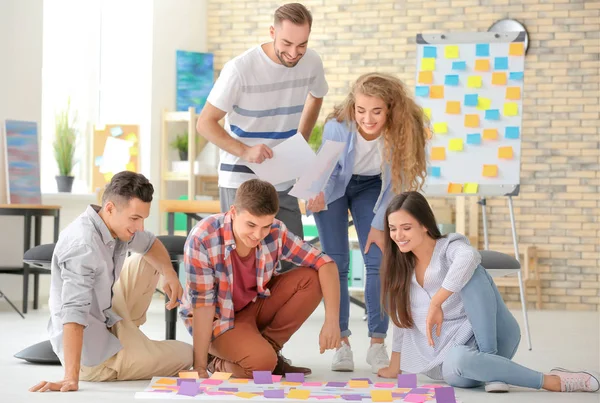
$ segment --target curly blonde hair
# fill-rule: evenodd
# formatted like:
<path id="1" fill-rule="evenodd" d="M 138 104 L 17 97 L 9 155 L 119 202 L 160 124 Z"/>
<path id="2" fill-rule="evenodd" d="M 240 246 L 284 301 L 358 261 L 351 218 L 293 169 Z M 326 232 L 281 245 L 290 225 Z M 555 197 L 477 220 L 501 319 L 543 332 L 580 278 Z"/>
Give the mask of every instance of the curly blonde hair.
<path id="1" fill-rule="evenodd" d="M 391 165 L 392 186 L 395 193 L 411 190 L 420 190 L 424 184 L 426 173 L 426 142 L 429 137 L 427 130 L 428 122 L 421 107 L 413 100 L 403 83 L 397 78 L 391 75 L 383 73 L 369 73 L 360 76 L 353 85 L 349 94 L 342 103 L 334 107 L 333 111 L 326 120 L 335 119 L 339 122 L 355 122 L 355 111 L 356 95 L 360 94 L 379 98 L 385 102 L 388 108 L 386 121 L 383 134 L 384 142 L 384 160 Z"/>

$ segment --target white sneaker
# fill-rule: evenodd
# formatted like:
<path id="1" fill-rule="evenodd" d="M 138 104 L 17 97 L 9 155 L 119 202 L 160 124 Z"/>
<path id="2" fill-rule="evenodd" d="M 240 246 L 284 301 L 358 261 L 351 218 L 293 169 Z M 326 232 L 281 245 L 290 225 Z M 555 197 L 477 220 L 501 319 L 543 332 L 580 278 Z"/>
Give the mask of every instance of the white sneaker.
<path id="1" fill-rule="evenodd" d="M 549 375 L 554 375 L 559 377 L 561 382 L 561 392 L 597 392 L 600 388 L 600 383 L 597 377 L 586 371 L 573 372 L 562 368 L 555 368 L 550 371 Z"/>
<path id="2" fill-rule="evenodd" d="M 386 346 L 382 343 L 373 343 L 368 349 L 366 358 L 367 364 L 371 365 L 372 373 L 377 374 L 380 369 L 383 368 L 388 367 L 390 361 Z"/>
<path id="3" fill-rule="evenodd" d="M 485 387 L 485 391 L 489 393 L 505 393 L 509 392 L 509 385 L 503 382 L 495 381 L 491 382 L 486 382 Z"/>
<path id="4" fill-rule="evenodd" d="M 350 372 L 354 371 L 353 353 L 349 345 L 343 342 L 342 341 L 340 349 L 336 350 L 332 363 L 331 370 L 341 372 Z"/>

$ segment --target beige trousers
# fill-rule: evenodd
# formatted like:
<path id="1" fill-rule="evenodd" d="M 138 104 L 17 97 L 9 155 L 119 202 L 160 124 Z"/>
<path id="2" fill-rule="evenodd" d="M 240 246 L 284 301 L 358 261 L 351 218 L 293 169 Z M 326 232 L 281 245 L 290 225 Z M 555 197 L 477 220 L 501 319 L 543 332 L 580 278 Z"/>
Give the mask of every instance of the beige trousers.
<path id="1" fill-rule="evenodd" d="M 94 367 L 81 367 L 80 380 L 97 382 L 108 381 L 141 380 L 150 379 L 154 376 L 176 376 L 180 370 L 185 370 L 191 368 L 193 361 L 193 350 L 191 345 L 180 341 L 170 340 L 158 341 L 150 340 L 139 328 L 146 320 L 146 313 L 150 304 L 160 276 L 158 272 L 140 254 L 133 254 L 125 260 L 123 268 L 119 278 L 115 283 L 113 289 L 112 310 L 123 319 L 109 329 L 119 340 L 123 348 L 116 354 L 104 362 Z"/>

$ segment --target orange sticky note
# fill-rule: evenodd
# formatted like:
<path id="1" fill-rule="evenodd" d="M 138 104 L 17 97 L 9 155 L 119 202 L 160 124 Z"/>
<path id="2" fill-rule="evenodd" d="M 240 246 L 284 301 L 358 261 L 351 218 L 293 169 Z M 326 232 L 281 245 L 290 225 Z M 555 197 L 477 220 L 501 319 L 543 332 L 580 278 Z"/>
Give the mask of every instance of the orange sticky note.
<path id="1" fill-rule="evenodd" d="M 496 129 L 484 129 L 483 132 L 483 139 L 490 140 L 496 140 L 498 137 L 498 130 Z"/>
<path id="2" fill-rule="evenodd" d="M 352 388 L 368 388 L 369 386 L 369 382 L 365 380 L 350 380 L 348 384 L 349 387 Z"/>
<path id="3" fill-rule="evenodd" d="M 438 85 L 432 85 L 430 88 L 430 98 L 433 99 L 440 99 L 444 98 L 444 86 Z"/>
<path id="4" fill-rule="evenodd" d="M 509 46 L 509 55 L 512 56 L 520 56 L 524 55 L 524 48 L 523 43 L 511 43 Z"/>
<path id="5" fill-rule="evenodd" d="M 483 165 L 483 170 L 482 175 L 485 177 L 497 177 L 498 171 L 498 166 L 496 165 Z"/>
<path id="6" fill-rule="evenodd" d="M 371 396 L 372 402 L 393 402 L 393 398 L 392 391 L 388 390 L 372 390 L 371 392 Z"/>
<path id="7" fill-rule="evenodd" d="M 284 386 L 299 386 L 303 383 L 299 382 L 296 382 L 284 381 L 280 383 L 280 384 Z"/>
<path id="8" fill-rule="evenodd" d="M 419 72 L 418 83 L 423 84 L 429 84 L 433 83 L 433 73 L 430 71 L 421 71 Z"/>
<path id="9" fill-rule="evenodd" d="M 228 380 L 229 380 L 230 377 L 231 379 L 232 373 L 218 372 L 214 372 L 210 377 L 210 379 L 223 380 L 223 381 Z"/>
<path id="10" fill-rule="evenodd" d="M 506 99 L 513 100 L 518 100 L 521 98 L 521 94 L 520 87 L 507 87 L 506 90 Z"/>
<path id="11" fill-rule="evenodd" d="M 195 379 L 199 379 L 199 376 L 197 371 L 180 371 L 178 375 L 180 377 L 178 378 Z"/>
<path id="12" fill-rule="evenodd" d="M 431 152 L 431 160 L 445 160 L 445 148 L 443 147 L 432 147 Z"/>
<path id="13" fill-rule="evenodd" d="M 485 72 L 490 70 L 490 64 L 489 59 L 477 59 L 475 62 L 475 71 L 480 71 Z"/>
<path id="14" fill-rule="evenodd" d="M 290 389 L 287 395 L 287 399 L 292 399 L 305 400 L 309 398 L 310 396 L 310 392 L 309 390 L 291 389 Z"/>
<path id="15" fill-rule="evenodd" d="M 465 183 L 464 188 L 464 193 L 469 194 L 476 194 L 478 191 L 478 184 L 476 183 Z"/>
<path id="16" fill-rule="evenodd" d="M 449 114 L 460 114 L 460 101 L 448 101 L 446 104 L 446 113 Z"/>
<path id="17" fill-rule="evenodd" d="M 242 384 L 247 384 L 249 383 L 249 379 L 231 379 L 230 378 L 229 383 Z"/>
<path id="18" fill-rule="evenodd" d="M 250 399 L 254 397 L 259 395 L 257 394 L 246 392 L 238 392 L 234 394 L 236 396 L 241 398 Z"/>
<path id="19" fill-rule="evenodd" d="M 453 183 L 449 183 L 448 188 L 448 193 L 452 193 L 454 194 L 458 193 L 462 193 L 462 184 Z"/>
<path id="20" fill-rule="evenodd" d="M 177 380 L 176 379 L 166 378 L 161 378 L 154 383 L 157 385 L 175 385 L 177 384 Z M 196 373 L 197 375 L 197 372 Z"/>
<path id="21" fill-rule="evenodd" d="M 503 159 L 512 159 L 513 157 L 513 151 L 512 146 L 507 146 L 505 147 L 499 147 L 498 150 L 498 158 Z"/>
<path id="22" fill-rule="evenodd" d="M 506 73 L 502 72 L 495 72 L 493 73 L 492 74 L 492 84 L 495 85 L 506 85 L 507 81 L 507 78 Z"/>
<path id="23" fill-rule="evenodd" d="M 465 127 L 475 128 L 479 127 L 479 115 L 475 114 L 466 114 L 465 117 L 464 123 Z"/>

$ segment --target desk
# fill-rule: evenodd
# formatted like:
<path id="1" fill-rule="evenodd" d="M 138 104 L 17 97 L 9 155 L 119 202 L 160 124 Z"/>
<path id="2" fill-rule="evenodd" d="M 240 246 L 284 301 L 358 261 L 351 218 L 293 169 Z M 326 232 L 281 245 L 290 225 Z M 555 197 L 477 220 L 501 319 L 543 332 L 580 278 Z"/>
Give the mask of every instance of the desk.
<path id="1" fill-rule="evenodd" d="M 31 248 L 31 229 L 32 217 L 34 220 L 34 246 L 40 245 L 41 241 L 41 232 L 42 216 L 48 216 L 54 217 L 54 242 L 57 243 L 59 232 L 59 223 L 61 206 L 55 205 L 39 205 L 17 204 L 0 204 L 0 216 L 20 216 L 24 217 L 24 252 Z M 0 268 L 0 273 L 9 274 L 23 274 L 23 313 L 27 313 L 28 297 L 29 275 L 34 273 L 34 297 L 33 308 L 38 310 L 39 278 L 40 273 L 48 273 L 48 271 L 32 268 L 24 263 L 22 267 L 14 268 Z"/>

